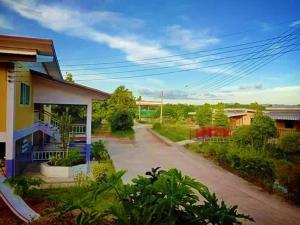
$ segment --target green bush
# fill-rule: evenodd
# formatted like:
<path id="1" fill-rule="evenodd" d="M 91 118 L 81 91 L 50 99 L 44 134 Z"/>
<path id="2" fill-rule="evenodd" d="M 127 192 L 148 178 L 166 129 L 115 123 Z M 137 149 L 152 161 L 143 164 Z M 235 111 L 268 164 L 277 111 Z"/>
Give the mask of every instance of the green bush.
<path id="1" fill-rule="evenodd" d="M 40 187 L 43 182 L 44 181 L 40 178 L 33 178 L 22 176 L 16 176 L 18 177 L 8 178 L 5 182 L 9 183 L 10 186 L 14 188 L 14 193 L 21 196 L 25 196 L 29 194 L 32 190 L 37 188 Z"/>
<path id="2" fill-rule="evenodd" d="M 161 129 L 162 126 L 161 123 L 154 123 L 152 127 L 154 130 Z"/>
<path id="3" fill-rule="evenodd" d="M 242 126 L 238 128 L 237 128 L 233 133 L 231 137 L 234 142 L 239 146 L 241 147 L 243 146 L 250 145 L 251 143 L 251 127 L 249 126 Z"/>
<path id="4" fill-rule="evenodd" d="M 116 131 L 122 131 L 131 130 L 134 124 L 133 119 L 132 113 L 128 111 L 124 110 L 120 110 L 115 112 L 109 117 L 109 120 L 111 125 L 111 129 L 113 132 Z"/>
<path id="5" fill-rule="evenodd" d="M 277 131 L 276 128 L 274 120 L 268 116 L 260 114 L 256 114 L 250 126 L 251 128 L 251 136 L 255 147 L 259 148 L 263 147 L 264 148 L 270 138 L 275 137 Z"/>
<path id="6" fill-rule="evenodd" d="M 110 157 L 106 148 L 103 141 L 101 140 L 98 141 L 93 143 L 92 142 L 91 151 L 91 157 L 98 161 L 103 160 L 109 160 L 110 158 Z"/>
<path id="7" fill-rule="evenodd" d="M 252 154 L 241 154 L 240 157 L 240 165 L 238 169 L 245 175 L 251 177 L 255 177 L 259 178 L 263 181 L 268 185 L 272 185 L 275 179 L 275 168 L 273 163 L 272 160 L 267 159 L 258 155 Z"/>
<path id="8" fill-rule="evenodd" d="M 298 167 L 298 170 L 290 171 L 289 180 L 287 185 L 288 193 L 288 198 L 294 202 L 298 204 L 300 204 L 300 171 Z"/>
<path id="9" fill-rule="evenodd" d="M 91 171 L 92 169 L 92 174 L 95 180 L 98 182 L 102 181 L 107 177 L 108 173 L 108 169 L 106 165 L 105 164 L 95 163 L 93 164 L 92 165 Z"/>
<path id="10" fill-rule="evenodd" d="M 295 153 L 300 152 L 300 132 L 285 132 L 287 133 L 283 133 L 279 138 L 278 142 L 278 146 L 285 152 L 291 154 Z"/>
<path id="11" fill-rule="evenodd" d="M 64 166 L 69 167 L 85 163 L 85 158 L 79 154 L 80 152 L 79 148 L 73 148 L 68 151 L 68 153 L 63 157 L 51 157 L 49 160 L 48 164 L 54 166 Z"/>
<path id="12" fill-rule="evenodd" d="M 157 171 L 157 168 L 146 173 L 149 177 L 138 176 L 137 178 L 133 179 L 131 184 L 115 187 L 116 191 L 121 202 L 111 208 L 110 212 L 116 219 L 116 224 L 121 225 L 135 224 L 152 225 L 158 225 L 167 224 L 178 225 L 189 224 L 194 225 L 217 224 L 223 224 L 230 225 L 241 224 L 241 220 L 254 220 L 249 216 L 237 213 L 237 206 L 227 206 L 224 201 L 219 201 L 215 194 L 210 192 L 206 186 L 192 178 L 181 174 L 177 169 L 171 169 L 167 171 Z M 200 202 L 199 195 L 205 200 Z"/>

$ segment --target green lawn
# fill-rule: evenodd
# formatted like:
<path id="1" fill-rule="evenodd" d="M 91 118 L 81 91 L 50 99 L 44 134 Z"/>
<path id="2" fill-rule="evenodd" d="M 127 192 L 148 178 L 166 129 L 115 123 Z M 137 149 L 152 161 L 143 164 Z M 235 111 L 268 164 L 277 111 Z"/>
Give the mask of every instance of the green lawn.
<path id="1" fill-rule="evenodd" d="M 91 191 L 91 186 L 84 186 L 74 185 L 72 186 L 56 188 L 40 189 L 36 191 L 32 194 L 38 196 L 41 198 L 49 201 L 58 206 L 63 204 L 66 202 L 78 202 L 86 197 Z M 109 208 L 113 205 L 118 202 L 118 200 L 114 191 L 108 191 L 98 196 L 92 208 L 96 209 L 102 212 L 103 211 Z M 108 172 L 108 175 L 112 174 L 115 170 L 113 165 L 111 161 L 106 161 L 99 163 L 104 165 Z"/>
<path id="2" fill-rule="evenodd" d="M 172 141 L 176 142 L 186 140 L 190 138 L 190 130 L 189 126 L 181 124 L 165 124 L 159 125 L 161 124 L 157 124 L 153 126 L 153 130 L 154 130 L 163 136 L 164 136 L 171 140 Z"/>
<path id="3" fill-rule="evenodd" d="M 132 140 L 134 139 L 134 135 L 135 133 L 133 129 L 125 131 L 115 131 L 110 134 L 114 137 L 121 138 L 128 138 Z"/>

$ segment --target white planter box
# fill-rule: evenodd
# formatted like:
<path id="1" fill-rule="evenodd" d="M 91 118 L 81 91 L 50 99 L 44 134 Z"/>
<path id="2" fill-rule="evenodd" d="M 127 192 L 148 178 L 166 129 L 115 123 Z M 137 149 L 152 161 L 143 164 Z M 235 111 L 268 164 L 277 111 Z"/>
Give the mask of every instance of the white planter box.
<path id="1" fill-rule="evenodd" d="M 87 172 L 87 164 L 82 164 L 70 167 L 58 166 L 51 166 L 46 163 L 42 163 L 41 165 L 41 169 L 40 170 L 41 174 L 47 177 L 73 177 L 80 173 L 82 173 L 86 174 Z"/>

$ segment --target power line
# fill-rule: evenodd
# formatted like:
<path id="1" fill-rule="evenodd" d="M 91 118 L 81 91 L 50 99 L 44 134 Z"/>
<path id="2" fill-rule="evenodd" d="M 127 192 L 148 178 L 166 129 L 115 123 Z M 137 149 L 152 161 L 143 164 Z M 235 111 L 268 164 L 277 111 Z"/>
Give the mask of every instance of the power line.
<path id="1" fill-rule="evenodd" d="M 286 53 L 284 50 L 280 50 L 282 51 L 276 54 L 272 55 L 265 59 L 260 62 L 258 61 L 254 63 L 259 63 L 256 65 L 250 65 L 250 68 L 247 68 L 246 71 L 240 71 L 237 73 L 238 75 L 224 79 L 207 87 L 205 87 L 209 90 L 215 88 L 222 87 L 225 85 L 229 84 L 229 83 L 240 79 L 244 77 L 245 77 L 244 73 L 248 74 L 253 72 L 265 65 L 266 65 L 273 61 L 281 56 Z M 298 43 L 296 46 L 297 46 L 300 44 Z M 293 49 L 289 49 L 292 51 L 293 51 Z M 262 66 L 260 66 L 261 64 Z M 275 59 L 272 59 L 273 58 Z"/>
<path id="2" fill-rule="evenodd" d="M 230 74 L 232 74 L 232 69 L 233 69 L 237 66 L 238 67 L 243 67 L 239 69 L 244 69 L 242 63 L 238 65 L 236 64 L 230 66 L 223 71 L 222 72 L 224 73 L 228 71 L 231 72 Z M 213 83 L 213 80 L 219 76 L 220 76 L 220 74 L 216 74 L 213 76 L 208 78 L 205 82 L 209 84 L 212 83 L 215 84 L 215 82 Z M 251 52 L 252 56 L 259 55 L 256 53 L 262 53 L 266 52 L 267 49 L 268 51 L 268 47 L 264 48 L 258 52 Z M 269 41 L 268 44 L 272 46 L 276 44 L 277 44 L 281 43 L 277 41 L 278 42 Z M 281 39 L 286 39 L 286 36 L 282 36 L 283 35 L 288 32 L 290 31 L 288 30 L 281 34 Z M 185 87 L 190 87 L 199 86 L 199 84 L 195 85 L 192 86 L 190 83 L 189 85 L 185 85 Z M 205 87 L 205 86 L 202 81 L 201 83 L 201 87 Z M 288 35 L 290 35 L 296 32 L 296 33 L 298 32 L 294 31 L 293 32 Z M 291 39 L 287 40 L 284 40 L 289 42 Z M 274 51 L 274 48 L 271 50 Z M 246 63 L 246 67 L 247 69 L 247 65 Z M 245 57 L 244 59 L 246 59 Z M 249 63 L 251 63 L 250 61 Z"/>
<path id="3" fill-rule="evenodd" d="M 226 82 L 222 84 L 222 83 L 212 88 L 215 88 L 212 90 L 217 90 L 231 83 L 241 79 L 247 76 L 261 68 L 266 65 L 274 61 L 286 53 L 284 52 L 282 52 L 282 53 L 270 60 L 267 59 L 259 64 L 255 67 L 247 71 L 244 71 L 247 73 L 243 74 L 242 74 L 236 77 L 232 77 L 231 79 L 226 81 Z M 299 47 L 298 49 L 294 49 L 296 50 L 300 50 Z"/>
<path id="4" fill-rule="evenodd" d="M 112 72 L 99 73 L 95 74 L 96 73 L 88 74 L 90 73 L 80 74 L 75 74 L 72 76 L 76 77 L 79 76 L 96 75 L 100 75 L 119 74 L 131 72 L 140 72 L 156 70 L 162 69 L 166 69 L 176 67 L 180 67 L 194 65 L 201 63 L 209 62 L 218 61 L 226 59 L 234 58 L 238 57 L 252 54 L 262 52 L 260 51 L 256 52 L 244 53 L 241 54 L 224 57 L 220 58 L 204 60 L 200 61 L 194 61 L 190 63 L 181 64 L 176 66 L 174 65 L 161 67 L 149 68 L 133 70 L 128 70 Z M 88 71 L 94 69 L 98 69 L 96 68 L 91 68 L 89 69 L 74 69 L 77 71 Z M 297 38 L 293 38 L 283 41 L 285 42 L 296 39 L 298 39 L 298 36 Z M 22 71 L 18 70 L 14 71 L 17 72 L 27 72 L 24 70 Z M 278 46 L 280 47 L 275 47 L 278 48 L 282 48 L 287 46 Z M 260 45 L 263 46 L 267 46 L 265 45 Z"/>
<path id="5" fill-rule="evenodd" d="M 248 29 L 243 31 L 231 33 L 225 34 L 218 36 L 219 38 L 231 36 L 238 35 L 244 33 L 246 33 L 252 30 L 257 30 L 255 29 Z M 295 21 L 299 19 L 294 19 L 292 20 L 288 20 L 282 21 L 278 23 L 273 24 L 273 26 L 277 26 L 280 25 L 285 24 L 285 25 Z M 76 61 L 84 59 L 99 59 L 99 57 L 91 57 L 87 58 L 86 57 L 82 58 L 74 58 L 68 61 Z M 126 54 L 124 53 L 120 54 L 110 55 L 103 56 L 106 58 L 112 58 L 118 56 L 123 56 Z M 214 51 L 212 50 L 206 50 L 209 51 Z M 61 61 L 61 59 L 58 60 Z M 128 61 L 123 61 L 126 62 Z M 185 54 L 184 52 L 183 54 Z"/>
<path id="6" fill-rule="evenodd" d="M 233 63 L 247 61 L 251 59 L 246 59 L 248 60 L 243 60 L 231 62 L 221 64 L 212 66 L 200 67 L 189 69 L 175 71 L 165 72 L 153 74 L 140 75 L 130 76 L 117 77 L 105 78 L 84 79 L 76 80 L 77 81 L 90 81 L 107 80 L 123 79 L 136 78 L 141 77 L 158 76 L 172 74 L 184 72 L 197 70 L 205 68 L 215 67 L 216 66 L 232 64 Z M 285 53 L 291 52 L 294 51 L 300 50 L 300 47 L 299 49 L 295 49 L 291 51 L 286 51 Z M 256 58 L 251 58 L 253 59 L 257 59 L 262 57 L 258 57 Z M 271 55 L 266 55 L 268 56 L 263 56 L 266 57 Z M 274 54 L 272 55 L 276 55 L 278 54 Z"/>

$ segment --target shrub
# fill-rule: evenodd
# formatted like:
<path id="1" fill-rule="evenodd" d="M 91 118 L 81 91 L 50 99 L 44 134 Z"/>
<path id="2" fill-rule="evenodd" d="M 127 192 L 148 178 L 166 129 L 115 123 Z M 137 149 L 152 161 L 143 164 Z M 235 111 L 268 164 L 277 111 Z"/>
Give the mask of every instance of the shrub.
<path id="1" fill-rule="evenodd" d="M 161 129 L 162 126 L 161 123 L 154 123 L 152 127 L 154 130 Z"/>
<path id="2" fill-rule="evenodd" d="M 135 224 L 152 225 L 171 224 L 175 225 L 188 224 L 198 225 L 211 224 L 224 224 L 228 225 L 241 224 L 241 219 L 254 221 L 250 216 L 237 213 L 237 206 L 227 206 L 224 201 L 219 201 L 215 194 L 209 192 L 208 188 L 199 182 L 192 178 L 187 176 L 183 176 L 177 169 L 173 169 L 163 172 L 157 171 L 153 168 L 152 172 L 146 172 L 150 177 L 145 177 L 139 176 L 132 180 L 131 184 L 116 186 L 115 188 L 121 203 L 112 207 L 110 211 L 116 219 L 116 224 L 122 225 Z M 199 195 L 205 199 L 200 202 Z"/>
<path id="3" fill-rule="evenodd" d="M 290 154 L 300 152 L 300 132 L 285 132 L 287 133 L 283 133 L 279 138 L 278 142 L 278 146 L 285 152 Z"/>
<path id="4" fill-rule="evenodd" d="M 258 155 L 252 154 L 241 154 L 240 157 L 240 163 L 239 170 L 246 176 L 259 178 L 263 181 L 268 185 L 274 184 L 273 183 L 275 179 L 275 169 L 274 165 L 272 161 L 264 157 Z"/>
<path id="5" fill-rule="evenodd" d="M 234 142 L 239 146 L 241 147 L 243 146 L 250 145 L 251 143 L 251 127 L 249 126 L 244 126 L 237 128 L 233 133 L 231 137 Z"/>
<path id="6" fill-rule="evenodd" d="M 275 137 L 276 133 L 276 128 L 274 120 L 268 116 L 267 116 L 260 114 L 256 114 L 254 118 L 252 123 L 250 126 L 251 132 L 251 136 L 253 140 L 256 147 L 258 147 L 265 146 L 269 138 L 274 137 Z"/>
<path id="7" fill-rule="evenodd" d="M 9 178 L 4 182 L 6 182 L 10 184 L 10 186 L 14 188 L 14 193 L 21 196 L 25 196 L 29 194 L 32 190 L 37 188 L 40 187 L 43 182 L 44 181 L 40 178 L 33 178 L 22 176 L 16 176 L 18 177 Z"/>
<path id="8" fill-rule="evenodd" d="M 76 175 L 74 178 L 74 180 L 79 187 L 87 187 L 91 184 L 91 180 L 89 176 L 84 173 L 81 172 L 77 174 Z"/>
<path id="9" fill-rule="evenodd" d="M 124 110 L 120 110 L 115 112 L 110 116 L 109 120 L 111 125 L 111 130 L 114 131 L 122 131 L 131 130 L 133 126 L 133 117 L 131 112 Z"/>
<path id="10" fill-rule="evenodd" d="M 68 167 L 77 165 L 85 163 L 85 159 L 82 155 L 81 157 L 79 153 L 80 152 L 79 148 L 72 148 L 74 149 L 70 149 L 67 154 L 63 157 L 52 157 L 50 158 L 48 163 L 49 165 L 58 166 L 64 166 Z"/>
<path id="11" fill-rule="evenodd" d="M 110 157 L 106 148 L 103 141 L 101 140 L 98 141 L 93 143 L 92 142 L 91 150 L 91 154 L 92 158 L 96 158 L 94 159 L 98 161 L 103 160 L 109 160 L 110 158 Z"/>
<path id="12" fill-rule="evenodd" d="M 298 170 L 290 171 L 289 180 L 288 185 L 287 183 L 288 194 L 288 198 L 294 202 L 298 204 L 300 204 L 300 171 L 298 167 Z"/>
<path id="13" fill-rule="evenodd" d="M 98 182 L 102 181 L 106 178 L 108 173 L 108 169 L 106 165 L 105 164 L 95 163 L 93 164 L 92 165 L 92 172 L 94 179 Z"/>

